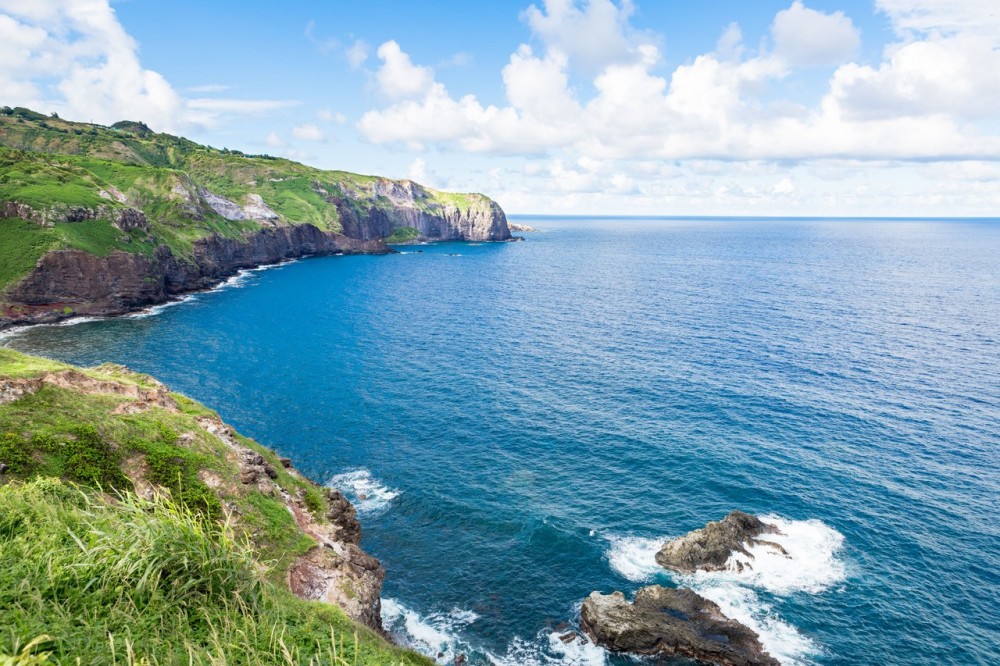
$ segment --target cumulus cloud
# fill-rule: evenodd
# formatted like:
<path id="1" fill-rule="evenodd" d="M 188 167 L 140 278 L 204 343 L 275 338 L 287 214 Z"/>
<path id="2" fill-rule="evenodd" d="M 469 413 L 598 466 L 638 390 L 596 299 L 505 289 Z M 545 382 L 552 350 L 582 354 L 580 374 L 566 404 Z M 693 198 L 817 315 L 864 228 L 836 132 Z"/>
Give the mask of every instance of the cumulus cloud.
<path id="1" fill-rule="evenodd" d="M 224 113 L 257 113 L 285 106 L 290 103 L 262 100 L 186 99 L 159 73 L 142 66 L 135 41 L 123 28 L 108 0 L 0 0 L 0 87 L 6 104 L 27 106 L 43 111 L 55 111 L 64 116 L 107 124 L 124 119 L 142 120 L 161 131 L 176 131 L 185 127 L 214 124 Z"/>
<path id="2" fill-rule="evenodd" d="M 1000 52 L 987 38 L 974 34 L 963 34 L 947 37 L 936 34 L 928 38 L 895 45 L 887 52 L 887 57 L 878 67 L 850 64 L 839 68 L 832 80 L 829 101 L 840 109 L 845 117 L 854 120 L 928 117 L 938 115 L 954 118 L 996 117 L 1000 112 Z"/>
<path id="3" fill-rule="evenodd" d="M 292 134 L 297 139 L 309 141 L 320 142 L 325 141 L 326 138 L 322 130 L 314 124 L 301 124 L 293 127 Z"/>
<path id="4" fill-rule="evenodd" d="M 876 7 L 888 16 L 897 32 L 905 37 L 910 37 L 914 33 L 975 34 L 992 39 L 994 44 L 1000 43 L 1000 11 L 985 0 L 875 0 Z"/>
<path id="5" fill-rule="evenodd" d="M 574 0 L 545 0 L 542 7 L 532 5 L 522 13 L 522 18 L 549 51 L 559 52 L 587 72 L 595 73 L 610 64 L 628 62 L 636 59 L 639 46 L 650 43 L 650 35 L 632 29 L 629 20 L 636 10 L 632 0 L 623 0 L 619 3 L 609 0 L 586 0 L 580 5 Z"/>
<path id="6" fill-rule="evenodd" d="M 377 57 L 383 62 L 375 74 L 379 91 L 388 98 L 394 100 L 415 97 L 428 92 L 434 81 L 433 70 L 429 67 L 413 65 L 409 55 L 402 51 L 398 44 L 394 41 L 389 41 L 382 44 L 377 51 Z"/>
<path id="7" fill-rule="evenodd" d="M 416 65 L 396 42 L 388 42 L 378 49 L 384 64 L 378 76 L 389 105 L 365 113 L 357 127 L 365 138 L 376 143 L 399 143 L 416 150 L 429 147 L 498 154 L 537 153 L 605 159 L 651 160 L 660 159 L 801 160 L 856 158 L 912 160 L 1000 157 L 1000 136 L 967 120 L 1000 115 L 1000 53 L 976 33 L 947 35 L 936 32 L 888 46 L 884 60 L 875 66 L 844 63 L 836 69 L 820 102 L 812 107 L 780 99 L 781 82 L 799 66 L 835 63 L 858 51 L 859 33 L 847 15 L 814 11 L 798 1 L 776 15 L 772 24 L 774 50 L 744 48 L 739 26 L 729 25 L 713 53 L 705 53 L 663 75 L 659 48 L 649 41 L 611 40 L 607 50 L 587 52 L 562 32 L 560 26 L 578 25 L 597 30 L 586 21 L 591 12 L 606 12 L 617 36 L 627 35 L 631 3 L 553 1 L 527 11 L 526 22 L 549 44 L 541 54 L 524 44 L 517 48 L 502 71 L 507 105 L 484 105 L 475 95 L 453 96 L 428 68 Z M 592 78 L 592 91 L 585 96 L 570 81 L 571 59 L 589 57 L 599 68 Z M 395 83 L 405 71 L 407 87 Z"/>
<path id="8" fill-rule="evenodd" d="M 796 65 L 829 65 L 841 63 L 856 55 L 860 48 L 860 34 L 850 18 L 840 11 L 829 14 L 805 7 L 800 0 L 795 0 L 790 7 L 777 13 L 771 27 L 777 55 Z"/>

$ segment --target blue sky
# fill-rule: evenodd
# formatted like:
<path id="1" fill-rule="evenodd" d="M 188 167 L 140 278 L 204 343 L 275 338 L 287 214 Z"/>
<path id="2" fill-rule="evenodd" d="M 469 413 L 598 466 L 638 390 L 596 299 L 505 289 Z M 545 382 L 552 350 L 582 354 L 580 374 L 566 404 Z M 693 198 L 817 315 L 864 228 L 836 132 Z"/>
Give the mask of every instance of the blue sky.
<path id="1" fill-rule="evenodd" d="M 515 2 L 217 2 L 120 0 L 0 0 L 0 104 L 25 105 L 71 118 L 106 123 L 126 117 L 212 145 L 287 156 L 316 166 L 411 178 L 441 189 L 483 191 L 514 213 L 685 214 L 1000 215 L 1000 13 L 981 0 L 808 0 L 694 3 L 678 0 L 543 0 Z"/>

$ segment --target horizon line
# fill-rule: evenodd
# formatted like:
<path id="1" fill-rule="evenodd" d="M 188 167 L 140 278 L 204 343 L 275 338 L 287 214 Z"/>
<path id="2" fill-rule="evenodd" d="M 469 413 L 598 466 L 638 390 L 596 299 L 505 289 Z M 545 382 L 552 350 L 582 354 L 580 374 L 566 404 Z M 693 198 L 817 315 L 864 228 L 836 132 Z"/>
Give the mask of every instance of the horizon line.
<path id="1" fill-rule="evenodd" d="M 865 220 L 876 221 L 1000 221 L 1000 215 L 976 216 L 972 215 L 938 216 L 907 216 L 903 215 L 893 216 L 863 215 L 830 216 L 792 215 L 648 215 L 626 214 L 546 214 L 524 213 L 507 213 L 508 218 L 520 217 L 524 218 L 559 219 L 571 218 L 578 219 L 612 219 L 635 220 L 711 220 L 720 221 L 743 220 L 840 221 L 861 221 Z"/>

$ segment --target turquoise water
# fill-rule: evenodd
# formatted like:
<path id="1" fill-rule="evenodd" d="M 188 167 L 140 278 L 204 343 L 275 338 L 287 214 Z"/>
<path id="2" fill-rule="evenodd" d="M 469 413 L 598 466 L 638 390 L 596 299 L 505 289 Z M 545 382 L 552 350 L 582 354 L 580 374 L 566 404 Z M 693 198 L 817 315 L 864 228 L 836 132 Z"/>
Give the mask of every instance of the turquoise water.
<path id="1" fill-rule="evenodd" d="M 991 664 L 1000 662 L 1000 266 L 1000 223 L 915 221 L 523 219 L 544 231 L 521 243 L 412 246 L 399 256 L 314 258 L 241 276 L 232 285 L 141 317 L 38 328 L 5 338 L 9 346 L 82 364 L 115 361 L 151 373 L 214 407 L 240 430 L 294 458 L 304 473 L 347 490 L 362 511 L 365 546 L 387 566 L 384 615 L 397 636 L 432 654 L 464 652 L 475 663 L 618 663 L 597 649 L 557 641 L 553 628 L 576 619 L 579 603 L 591 590 L 631 592 L 648 581 L 691 585 L 760 632 L 767 646 L 786 663 L 857 664 Z M 773 516 L 784 528 L 791 561 L 762 554 L 754 573 L 675 578 L 659 572 L 650 560 L 658 542 L 718 518 L 735 508 Z"/>

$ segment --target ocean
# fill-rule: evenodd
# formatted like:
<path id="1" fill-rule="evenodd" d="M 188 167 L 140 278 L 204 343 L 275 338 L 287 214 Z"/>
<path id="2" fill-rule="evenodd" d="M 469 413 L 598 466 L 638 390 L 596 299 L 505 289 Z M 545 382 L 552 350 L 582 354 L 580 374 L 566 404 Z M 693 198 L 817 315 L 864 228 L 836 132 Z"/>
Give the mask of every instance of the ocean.
<path id="1" fill-rule="evenodd" d="M 576 628 L 580 603 L 592 590 L 632 592 L 647 583 L 691 586 L 759 633 L 766 648 L 784 664 L 996 664 L 1000 656 L 1000 221 L 522 218 L 514 220 L 543 230 L 517 243 L 449 243 L 402 247 L 400 255 L 316 258 L 241 274 L 219 289 L 135 316 L 34 328 L 5 335 L 3 345 L 88 366 L 111 360 L 147 372 L 216 409 L 239 430 L 286 455 L 312 479 L 343 489 L 359 508 L 366 548 L 386 565 L 383 617 L 396 638 L 446 662 L 463 653 L 472 664 L 624 664 L 636 662 L 558 636 Z M 790 559 L 760 552 L 752 571 L 678 576 L 659 570 L 652 558 L 660 543 L 722 517 L 734 508 L 767 516 L 781 527 Z"/>

